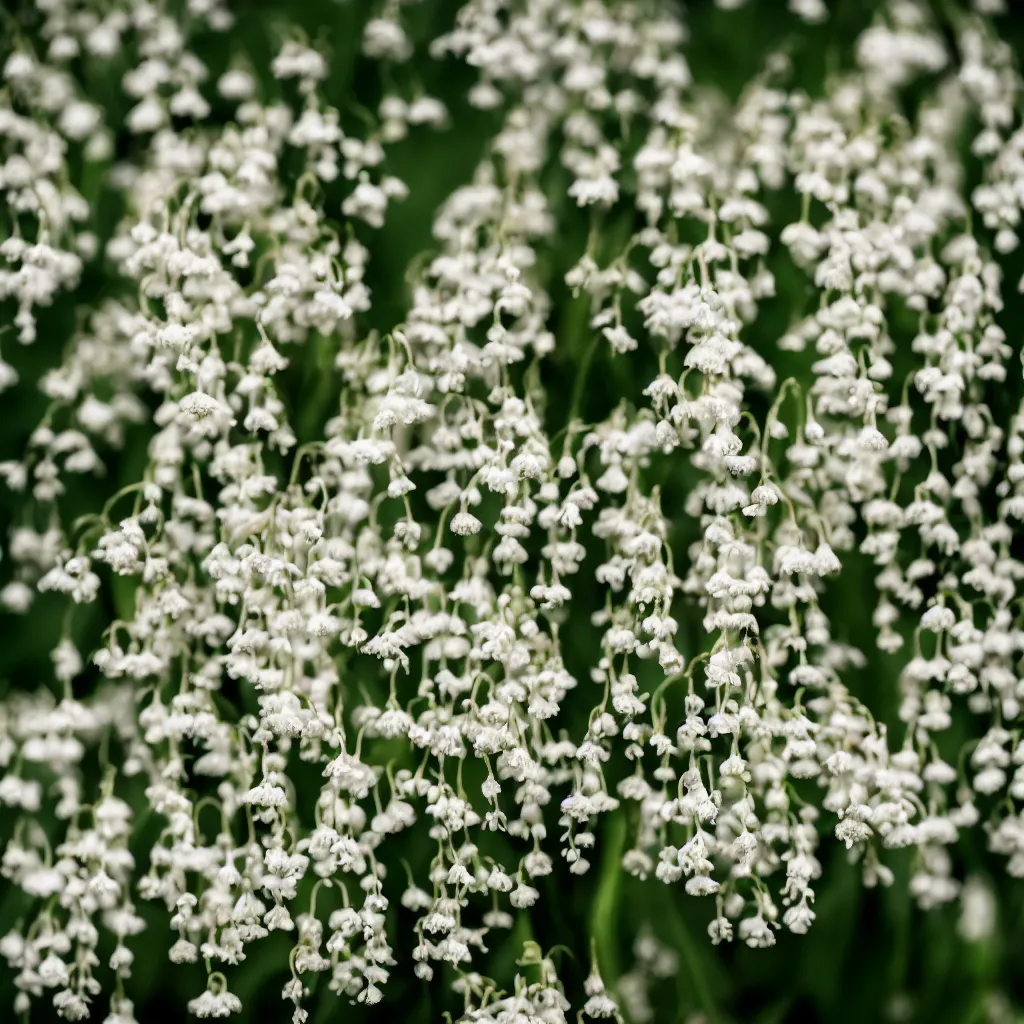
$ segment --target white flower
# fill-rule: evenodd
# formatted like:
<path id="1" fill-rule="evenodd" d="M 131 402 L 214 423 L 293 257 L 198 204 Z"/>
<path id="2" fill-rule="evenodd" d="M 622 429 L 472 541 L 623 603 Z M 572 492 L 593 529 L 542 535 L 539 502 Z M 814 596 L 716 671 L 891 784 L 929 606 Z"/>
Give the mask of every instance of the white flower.
<path id="1" fill-rule="evenodd" d="M 452 518 L 450 526 L 451 531 L 459 536 L 469 536 L 480 532 L 482 525 L 480 521 L 470 513 L 465 511 L 461 511 Z"/>

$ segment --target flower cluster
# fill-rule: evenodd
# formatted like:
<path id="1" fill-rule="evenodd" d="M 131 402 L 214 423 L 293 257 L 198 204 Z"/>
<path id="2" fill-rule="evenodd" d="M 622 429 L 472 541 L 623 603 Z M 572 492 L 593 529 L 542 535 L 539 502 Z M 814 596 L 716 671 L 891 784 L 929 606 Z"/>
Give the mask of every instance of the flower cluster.
<path id="1" fill-rule="evenodd" d="M 775 52 L 735 101 L 693 81 L 685 15 L 662 3 L 465 0 L 440 37 L 420 41 L 390 1 L 364 25 L 360 60 L 380 74 L 374 110 L 337 106 L 330 55 L 304 40 L 283 41 L 264 83 L 242 62 L 211 70 L 197 54 L 238 15 L 218 0 L 172 4 L 37 2 L 28 43 L 12 34 L 2 70 L 0 293 L 22 344 L 46 344 L 40 311 L 71 294 L 78 316 L 62 357 L 39 381 L 47 409 L 19 458 L 0 465 L 20 514 L 5 544 L 1 604 L 11 616 L 65 612 L 50 685 L 16 691 L 0 704 L 0 801 L 17 822 L 2 855 L 2 877 L 32 898 L 32 915 L 0 941 L 23 1011 L 44 998 L 67 1020 L 86 1019 L 111 977 L 108 1024 L 131 1024 L 132 940 L 144 927 L 137 899 L 165 908 L 172 963 L 206 963 L 209 985 L 188 1004 L 198 1018 L 237 1013 L 230 969 L 273 930 L 292 936 L 283 997 L 303 1024 L 312 974 L 335 994 L 373 1006 L 397 970 L 428 980 L 449 964 L 467 1021 L 568 1020 L 569 1002 L 552 958 L 528 944 L 514 981 L 485 976 L 487 942 L 539 900 L 546 875 L 588 873 L 611 817 L 629 822 L 621 869 L 714 903 L 709 940 L 763 947 L 813 926 L 821 842 L 845 844 L 868 886 L 892 884 L 888 850 L 916 848 L 910 891 L 925 909 L 960 898 L 954 858 L 960 832 L 980 828 L 1012 876 L 1024 876 L 1024 770 L 1020 530 L 1024 514 L 1024 405 L 1014 406 L 1015 356 L 1001 325 L 1002 257 L 1016 249 L 1024 198 L 1023 81 L 984 4 L 954 14 L 918 0 L 888 0 L 853 46 L 854 63 L 811 96 L 791 86 L 790 58 Z M 409 266 L 402 310 L 373 306 L 375 240 L 417 188 L 389 170 L 396 145 L 438 145 L 458 121 L 406 69 L 413 60 L 463 64 L 475 79 L 462 103 L 494 127 L 477 162 L 434 212 L 431 248 Z M 606 987 L 595 952 L 580 1011 L 590 1018 L 650 1020 L 646 985 L 674 970 L 673 952 L 641 935 L 634 969 Z M 837 594 L 867 602 L 878 651 L 900 658 L 898 719 L 887 723 L 858 697 L 858 672 L 876 652 L 858 649 L 825 612 Z M 123 124 L 90 95 L 81 67 L 125 56 Z M 129 437 L 146 437 L 142 470 L 123 488 L 102 478 Z M 761 310 L 792 292 L 791 322 L 769 345 L 753 343 Z M 95 649 L 79 649 L 75 610 L 89 604 L 108 616 Z M 410 831 L 425 856 L 403 879 L 391 864 L 394 834 Z M 100 178 L 124 212 L 111 231 L 90 213 Z M 128 848 L 142 810 L 161 821 L 153 846 L 138 858 Z M 992 917 L 988 892 L 964 891 L 967 930 Z M 101 299 L 79 284 L 86 268 L 103 265 L 117 282 Z M 791 16 L 815 25 L 829 15 L 821 0 L 791 0 Z M 89 513 L 69 516 L 79 476 L 91 477 Z M 596 363 L 609 367 L 610 402 L 592 394 Z M 396 914 L 414 940 L 404 961 L 396 947 Z M 0 389 L 20 386 L 15 368 L 0 360 Z M 546 383 L 569 365 L 566 401 Z M 969 192 L 965 145 L 981 179 Z"/>

